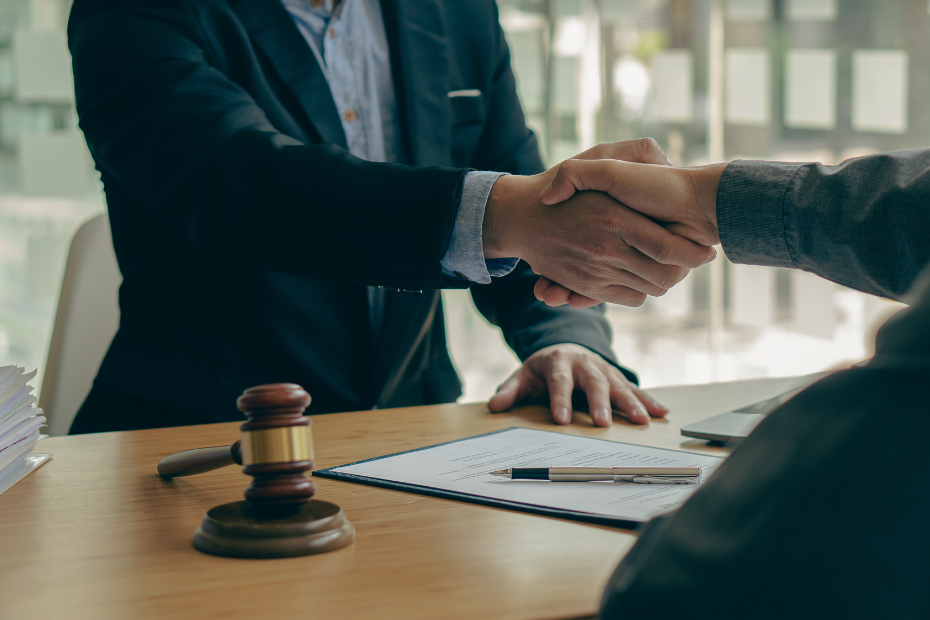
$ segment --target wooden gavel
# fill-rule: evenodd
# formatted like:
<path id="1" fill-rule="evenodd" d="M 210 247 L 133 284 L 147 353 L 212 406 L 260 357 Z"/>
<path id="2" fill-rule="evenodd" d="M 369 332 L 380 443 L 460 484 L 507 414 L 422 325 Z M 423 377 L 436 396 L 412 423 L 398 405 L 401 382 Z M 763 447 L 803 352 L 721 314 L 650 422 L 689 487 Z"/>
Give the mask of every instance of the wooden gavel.
<path id="1" fill-rule="evenodd" d="M 308 393 L 297 384 L 268 384 L 247 389 L 237 401 L 237 406 L 249 419 L 240 426 L 241 439 L 230 446 L 210 447 L 185 451 L 164 458 L 158 464 L 158 473 L 166 479 L 202 473 L 234 464 L 244 465 L 242 472 L 254 478 L 245 492 L 246 499 L 256 504 L 297 504 L 309 501 L 315 491 L 315 486 L 305 473 L 313 469 L 313 451 L 310 419 L 303 414 L 311 399 Z"/>
<path id="2" fill-rule="evenodd" d="M 158 472 L 165 478 L 193 475 L 236 463 L 243 465 L 243 472 L 253 478 L 245 493 L 245 500 L 218 506 L 207 511 L 200 526 L 195 531 L 192 543 L 197 550 L 216 555 L 249 558 L 291 557 L 327 552 L 350 544 L 355 538 L 355 530 L 340 507 L 333 503 L 312 499 L 317 488 L 306 474 L 313 468 L 313 450 L 310 419 L 303 414 L 310 402 L 310 395 L 297 384 L 268 384 L 247 389 L 237 401 L 237 406 L 249 419 L 240 426 L 241 439 L 232 445 L 190 450 L 167 457 L 158 463 Z"/>

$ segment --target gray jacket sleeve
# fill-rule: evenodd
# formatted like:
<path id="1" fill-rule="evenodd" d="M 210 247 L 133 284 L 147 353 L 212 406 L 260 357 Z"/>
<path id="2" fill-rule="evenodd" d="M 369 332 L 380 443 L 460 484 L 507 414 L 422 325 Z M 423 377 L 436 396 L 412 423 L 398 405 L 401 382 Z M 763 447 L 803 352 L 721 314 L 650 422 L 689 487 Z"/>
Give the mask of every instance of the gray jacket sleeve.
<path id="1" fill-rule="evenodd" d="M 837 166 L 749 161 L 735 161 L 726 168 L 720 181 L 717 197 L 717 219 L 724 251 L 732 262 L 759 265 L 798 268 L 865 292 L 897 299 L 908 290 L 923 267 L 930 262 L 930 148 L 886 153 L 849 160 Z"/>

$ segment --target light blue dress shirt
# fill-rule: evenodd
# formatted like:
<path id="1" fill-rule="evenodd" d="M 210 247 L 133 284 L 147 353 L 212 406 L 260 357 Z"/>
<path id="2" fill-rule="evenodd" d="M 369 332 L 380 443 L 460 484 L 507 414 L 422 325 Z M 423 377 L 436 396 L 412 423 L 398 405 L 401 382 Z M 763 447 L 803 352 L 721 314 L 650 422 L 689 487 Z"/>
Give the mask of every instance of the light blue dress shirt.
<path id="1" fill-rule="evenodd" d="M 400 134 L 397 106 L 391 71 L 389 51 L 379 0 L 344 0 L 334 8 L 334 0 L 281 0 L 311 48 L 328 82 L 345 133 L 349 153 L 370 161 L 403 163 L 406 159 Z M 449 279 L 489 284 L 492 276 L 503 276 L 514 269 L 517 259 L 484 259 L 481 232 L 487 200 L 493 185 L 502 173 L 471 171 L 466 176 L 448 250 L 440 262 L 444 273 Z M 375 290 L 369 293 L 374 306 L 378 303 Z"/>

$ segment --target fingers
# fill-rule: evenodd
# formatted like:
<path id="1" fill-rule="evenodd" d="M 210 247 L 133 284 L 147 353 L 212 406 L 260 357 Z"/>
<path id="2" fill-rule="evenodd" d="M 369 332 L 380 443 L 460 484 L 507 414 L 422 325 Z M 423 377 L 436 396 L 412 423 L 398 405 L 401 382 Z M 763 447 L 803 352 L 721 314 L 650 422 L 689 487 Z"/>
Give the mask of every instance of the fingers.
<path id="1" fill-rule="evenodd" d="M 635 424 L 647 424 L 650 417 L 665 417 L 669 411 L 643 390 L 627 381 L 615 368 L 611 367 L 609 373 L 609 377 L 611 388 L 610 398 L 615 412 L 619 413 Z"/>
<path id="2" fill-rule="evenodd" d="M 646 408 L 637 395 L 633 390 L 631 385 L 622 378 L 618 377 L 611 381 L 611 390 L 610 394 L 611 402 L 617 411 L 631 422 L 635 424 L 648 424 L 650 416 Z"/>
<path id="3" fill-rule="evenodd" d="M 568 299 L 568 306 L 577 310 L 582 310 L 586 308 L 592 308 L 600 303 L 599 301 L 578 293 L 572 292 L 571 296 Z"/>
<path id="4" fill-rule="evenodd" d="M 556 307 L 567 303 L 573 308 L 578 309 L 590 307 L 602 303 L 598 301 L 574 292 L 567 288 L 553 282 L 542 275 L 538 280 L 534 288 L 534 293 L 537 299 L 552 307 Z"/>
<path id="5" fill-rule="evenodd" d="M 651 417 L 659 418 L 663 418 L 668 414 L 668 409 L 663 406 L 649 394 L 643 390 L 631 384 L 627 384 L 633 393 L 645 407 Z"/>
<path id="6" fill-rule="evenodd" d="M 588 402 L 590 415 L 595 426 L 605 427 L 610 425 L 612 420 L 611 403 L 611 385 L 604 373 L 592 362 L 585 360 L 576 365 L 576 377 L 580 388 L 585 392 Z"/>
<path id="7" fill-rule="evenodd" d="M 716 256 L 716 252 L 712 247 L 701 245 L 680 236 L 643 216 L 643 221 L 638 221 L 623 238 L 627 243 L 658 263 L 664 265 L 671 265 L 693 269 L 712 261 Z"/>
<path id="8" fill-rule="evenodd" d="M 577 155 L 571 159 L 611 159 L 642 163 L 670 166 L 674 165 L 661 148 L 656 140 L 652 138 L 641 138 L 627 141 L 600 144 Z"/>
<path id="9" fill-rule="evenodd" d="M 613 203 L 609 216 L 613 232 L 620 248 L 624 243 L 634 248 L 651 261 L 647 262 L 639 260 L 640 268 L 633 264 L 638 257 L 634 255 L 627 257 L 631 264 L 630 271 L 657 285 L 667 288 L 671 285 L 666 283 L 665 276 L 655 279 L 650 277 L 642 268 L 649 267 L 663 269 L 657 266 L 673 266 L 693 269 L 709 262 L 716 256 L 715 250 L 708 246 L 701 245 L 678 235 L 639 212 L 624 205 Z M 597 205 L 597 201 L 603 198 L 595 194 L 578 200 L 587 208 Z M 677 283 L 687 272 L 681 272 L 678 279 L 671 283 Z M 665 269 L 671 275 L 674 270 Z"/>
<path id="10" fill-rule="evenodd" d="M 555 284 L 546 278 L 541 276 L 534 287 L 534 294 L 538 301 L 545 301 L 546 292 Z"/>
<path id="11" fill-rule="evenodd" d="M 568 355 L 552 355 L 549 359 L 549 363 L 546 373 L 546 378 L 550 399 L 550 406 L 554 421 L 558 424 L 570 424 L 572 419 L 571 397 L 574 386 L 572 364 Z"/>
<path id="12" fill-rule="evenodd" d="M 548 305 L 553 307 L 563 305 L 566 303 L 573 309 L 582 309 L 592 307 L 602 303 L 599 301 L 572 291 L 558 284 L 556 284 L 544 277 L 540 277 L 534 289 L 534 292 L 537 299 L 544 302 Z"/>
<path id="13" fill-rule="evenodd" d="M 544 205 L 552 205 L 565 201 L 573 195 L 576 190 L 593 190 L 609 192 L 621 174 L 622 168 L 617 161 L 603 159 L 594 161 L 574 160 L 562 161 L 556 174 L 539 196 Z"/>
<path id="14" fill-rule="evenodd" d="M 605 302 L 630 307 L 638 307 L 644 304 L 647 297 L 646 294 L 635 290 L 625 286 L 613 285 L 606 288 L 596 293 L 597 297 Z"/>
<path id="15" fill-rule="evenodd" d="M 534 288 L 536 298 L 551 307 L 555 307 L 567 304 L 574 309 L 582 309 L 592 307 L 603 302 L 584 295 L 552 282 L 545 277 L 541 277 Z M 620 285 L 606 287 L 599 297 L 604 301 L 615 304 L 636 307 L 645 302 L 647 294 L 660 295 L 665 293 L 666 289 L 658 289 L 658 292 L 644 293 L 640 290 Z"/>
<path id="16" fill-rule="evenodd" d="M 572 292 L 569 298 L 568 305 L 574 309 L 583 309 L 593 307 L 601 303 L 597 300 L 580 294 L 575 292 Z"/>
<path id="17" fill-rule="evenodd" d="M 543 192 L 540 197 L 545 204 L 555 204 L 569 198 L 575 190 L 594 189 L 607 192 L 617 178 L 618 168 L 610 164 L 620 161 L 667 166 L 675 166 L 653 138 L 642 138 L 635 140 L 601 144 L 591 148 L 560 164 L 556 176 Z M 587 163 L 582 166 L 574 166 L 570 161 L 603 160 L 596 166 L 591 166 Z"/>
<path id="18" fill-rule="evenodd" d="M 554 285 L 545 293 L 543 301 L 549 306 L 554 307 L 564 305 L 569 303 L 572 292 L 568 289 L 559 285 Z"/>
<path id="19" fill-rule="evenodd" d="M 513 407 L 518 399 L 518 394 L 520 386 L 520 371 L 518 370 L 498 388 L 497 392 L 488 403 L 488 407 L 491 412 L 497 413 L 502 412 Z"/>

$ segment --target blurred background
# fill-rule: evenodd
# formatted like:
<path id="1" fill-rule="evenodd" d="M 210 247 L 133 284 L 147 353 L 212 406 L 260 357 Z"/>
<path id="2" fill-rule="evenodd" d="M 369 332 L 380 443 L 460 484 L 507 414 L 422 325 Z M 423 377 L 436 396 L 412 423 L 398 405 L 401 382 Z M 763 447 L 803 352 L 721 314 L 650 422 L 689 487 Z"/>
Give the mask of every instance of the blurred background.
<path id="1" fill-rule="evenodd" d="M 930 101 L 930 4 L 922 0 L 499 0 L 501 20 L 509 41 L 523 105 L 550 165 L 601 142 L 653 136 L 677 164 L 694 165 L 740 158 L 833 163 L 875 152 L 930 145 L 930 115 L 920 112 Z M 69 0 L 0 0 L 0 362 L 38 367 L 41 379 L 70 239 L 81 222 L 106 209 L 101 188 L 76 121 L 65 33 Z M 608 306 L 617 356 L 650 386 L 802 374 L 851 364 L 870 355 L 876 327 L 901 305 L 860 294 L 802 272 L 736 265 L 720 259 L 694 272 L 671 292 L 636 309 Z M 465 382 L 464 402 L 486 400 L 519 363 L 498 334 L 476 311 L 467 292 L 444 292 L 451 354 Z"/>

